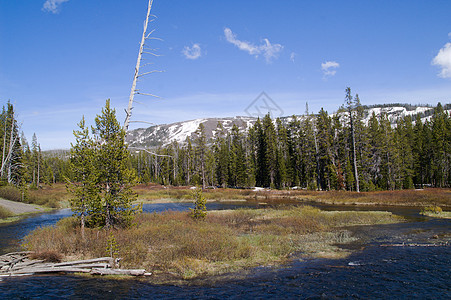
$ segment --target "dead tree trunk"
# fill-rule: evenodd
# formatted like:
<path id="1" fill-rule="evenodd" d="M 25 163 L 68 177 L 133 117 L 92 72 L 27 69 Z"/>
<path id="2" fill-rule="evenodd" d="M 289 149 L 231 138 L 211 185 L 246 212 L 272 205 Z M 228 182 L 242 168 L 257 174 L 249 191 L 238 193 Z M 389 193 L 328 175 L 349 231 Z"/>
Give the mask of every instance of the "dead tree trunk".
<path id="1" fill-rule="evenodd" d="M 150 13 L 153 0 L 149 0 L 147 14 L 144 24 L 143 32 L 138 55 L 137 62 L 135 68 L 134 76 L 131 90 L 129 98 L 128 106 L 126 112 L 126 117 L 124 123 L 123 128 L 125 132 L 128 130 L 130 119 L 132 113 L 134 96 L 137 92 L 136 87 L 137 81 L 140 75 L 139 76 L 139 72 L 143 51 L 144 53 L 144 45 L 146 38 L 147 28 L 149 21 Z"/>

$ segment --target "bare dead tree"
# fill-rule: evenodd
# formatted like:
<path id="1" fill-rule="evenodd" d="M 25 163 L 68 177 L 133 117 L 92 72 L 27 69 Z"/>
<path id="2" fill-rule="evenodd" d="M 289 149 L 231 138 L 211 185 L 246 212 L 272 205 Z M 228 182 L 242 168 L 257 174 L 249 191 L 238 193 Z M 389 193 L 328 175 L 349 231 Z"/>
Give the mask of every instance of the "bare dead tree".
<path id="1" fill-rule="evenodd" d="M 354 101 L 351 94 L 351 90 L 348 86 L 346 89 L 346 100 L 347 108 L 350 120 L 351 139 L 352 143 L 352 151 L 353 161 L 354 175 L 356 183 L 356 190 L 358 193 L 360 192 L 359 183 L 356 154 L 355 137 L 354 119 L 353 112 L 354 105 L 355 99 Z M 358 95 L 356 95 L 357 99 L 358 102 Z"/>
<path id="2" fill-rule="evenodd" d="M 126 110 L 126 115 L 123 127 L 124 131 L 127 132 L 129 126 L 130 120 L 132 114 L 134 97 L 137 94 L 161 98 L 153 94 L 140 92 L 136 87 L 137 83 L 140 77 L 154 73 L 159 72 L 163 72 L 158 70 L 154 70 L 142 73 L 140 73 L 140 67 L 143 67 L 148 64 L 141 66 L 141 63 L 143 54 L 148 54 L 154 56 L 160 56 L 154 53 L 152 48 L 149 47 L 144 43 L 148 40 L 157 39 L 159 38 L 151 37 L 152 34 L 155 30 L 148 31 L 148 26 L 149 22 L 152 22 L 150 13 L 153 2 L 153 0 L 149 0 L 146 18 L 144 24 L 143 32 L 141 41 L 136 65 L 133 79 L 132 86 L 129 98 L 128 106 Z"/>
<path id="3" fill-rule="evenodd" d="M 11 116 L 11 122 L 10 131 L 11 132 L 7 133 L 7 125 L 9 116 L 6 117 L 5 122 L 4 134 L 3 147 L 2 158 L 0 170 L 0 177 L 4 179 L 5 168 L 7 172 L 7 179 L 8 183 L 12 183 L 12 168 L 16 166 L 12 162 L 13 157 L 18 153 L 14 153 L 14 147 L 19 137 L 16 131 L 15 123 L 16 121 L 14 115 L 14 110 Z M 9 133 L 9 146 L 6 142 L 6 138 Z"/>

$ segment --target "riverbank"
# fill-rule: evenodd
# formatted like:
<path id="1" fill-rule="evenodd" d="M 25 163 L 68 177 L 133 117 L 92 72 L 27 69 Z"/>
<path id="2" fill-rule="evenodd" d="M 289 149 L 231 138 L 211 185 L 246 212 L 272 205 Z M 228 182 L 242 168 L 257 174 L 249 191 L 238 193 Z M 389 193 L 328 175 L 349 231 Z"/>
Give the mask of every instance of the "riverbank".
<path id="1" fill-rule="evenodd" d="M 106 255 L 107 249 L 115 248 L 113 255 L 121 258 L 121 268 L 142 268 L 150 271 L 154 274 L 152 278 L 153 282 L 165 282 L 172 280 L 188 279 L 237 271 L 259 266 L 275 266 L 296 258 L 307 257 L 341 258 L 348 255 L 352 252 L 336 246 L 356 240 L 345 227 L 352 226 L 393 223 L 403 221 L 398 217 L 386 212 L 326 212 L 310 207 L 286 207 L 281 209 L 244 209 L 220 211 L 209 211 L 205 221 L 196 221 L 190 218 L 188 212 L 167 212 L 159 214 L 140 214 L 136 218 L 134 227 L 109 231 L 98 229 L 86 229 L 84 241 L 81 235 L 79 226 L 74 218 L 63 219 L 56 226 L 37 229 L 25 238 L 24 246 L 29 250 L 36 251 L 44 255 L 61 255 L 64 260 L 87 259 Z"/>
<path id="2" fill-rule="evenodd" d="M 214 201 L 224 201 L 233 200 L 266 202 L 289 201 L 300 203 L 305 203 L 314 202 L 335 205 L 366 205 L 370 206 L 374 205 L 389 206 L 413 206 L 422 207 L 432 205 L 436 205 L 448 210 L 451 210 L 451 189 L 427 188 L 426 189 L 364 192 L 359 193 L 346 191 L 323 191 L 289 190 L 251 189 L 231 189 L 216 188 L 204 190 L 204 195 L 207 200 Z M 182 201 L 191 201 L 191 191 L 190 187 L 168 187 L 153 184 L 149 185 L 138 185 L 133 189 L 138 195 L 138 202 L 147 203 Z"/>
<path id="3" fill-rule="evenodd" d="M 207 201 L 246 201 L 273 204 L 272 203 L 284 202 L 292 204 L 307 204 L 312 202 L 335 205 L 400 206 L 410 206 L 423 207 L 433 205 L 439 206 L 446 210 L 451 210 L 451 189 L 441 188 L 433 188 L 387 191 L 362 192 L 358 193 L 347 191 L 312 191 L 297 189 L 274 190 L 259 188 L 247 189 L 215 188 L 208 188 L 202 192 Z M 192 202 L 192 186 L 164 186 L 156 184 L 141 184 L 134 187 L 133 191 L 139 195 L 136 203 L 158 203 L 181 202 Z M 29 191 L 28 203 L 54 208 L 68 208 L 70 196 L 64 184 L 57 183 L 52 185 L 45 185 L 38 189 Z M 6 194 L 15 199 L 4 198 L 20 202 L 21 193 L 11 187 Z"/>
<path id="4" fill-rule="evenodd" d="M 29 214 L 45 212 L 50 210 L 50 208 L 43 207 L 37 205 L 24 203 L 2 199 L 0 197 L 0 209 L 4 212 L 3 215 L 4 217 L 0 218 L 0 223 L 5 223 L 17 221 L 20 218 Z"/>

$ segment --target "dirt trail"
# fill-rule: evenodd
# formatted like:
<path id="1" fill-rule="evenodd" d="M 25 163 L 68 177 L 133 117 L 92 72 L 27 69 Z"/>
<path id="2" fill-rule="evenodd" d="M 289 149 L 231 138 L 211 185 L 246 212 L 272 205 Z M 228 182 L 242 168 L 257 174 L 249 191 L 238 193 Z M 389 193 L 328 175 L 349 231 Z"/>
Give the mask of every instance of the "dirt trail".
<path id="1" fill-rule="evenodd" d="M 2 206 L 10 211 L 15 214 L 29 213 L 34 212 L 39 212 L 44 211 L 44 209 L 35 205 L 18 202 L 2 199 L 0 197 L 0 206 Z"/>

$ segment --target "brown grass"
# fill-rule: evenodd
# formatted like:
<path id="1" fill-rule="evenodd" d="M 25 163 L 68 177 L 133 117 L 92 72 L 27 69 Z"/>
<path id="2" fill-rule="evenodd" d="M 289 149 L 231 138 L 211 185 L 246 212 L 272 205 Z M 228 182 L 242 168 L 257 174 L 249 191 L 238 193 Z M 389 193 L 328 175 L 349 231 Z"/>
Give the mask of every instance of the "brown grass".
<path id="1" fill-rule="evenodd" d="M 50 186 L 44 185 L 37 189 L 31 189 L 26 191 L 25 203 L 29 203 L 53 208 L 59 208 L 67 206 L 67 202 L 70 196 L 67 192 L 64 184 L 55 184 Z M 17 188 L 13 186 L 2 186 L 0 189 L 0 197 L 5 199 L 18 202 L 22 202 L 22 191 Z"/>
<path id="2" fill-rule="evenodd" d="M 330 191 L 324 192 L 301 190 L 276 190 L 254 191 L 250 189 L 218 189 L 205 189 L 203 194 L 207 200 L 245 200 L 265 202 L 269 203 L 286 201 L 293 202 L 306 202 L 311 201 L 331 204 L 352 205 L 378 205 L 401 206 L 421 206 L 436 205 L 445 208 L 451 207 L 451 189 L 428 188 L 423 190 L 407 190 L 364 192 L 359 193 L 343 191 Z M 138 195 L 138 200 L 145 202 L 186 201 L 192 201 L 191 191 L 190 187 L 183 186 L 177 187 L 167 187 L 156 184 L 134 186 L 134 190 Z M 50 186 L 43 186 L 37 190 L 28 190 L 28 203 L 31 203 L 55 208 L 60 207 L 68 207 L 70 195 L 67 191 L 64 184 L 54 184 Z M 21 201 L 21 192 L 13 187 L 0 187 L 0 197 L 15 201 Z"/>
<path id="3" fill-rule="evenodd" d="M 60 253 L 53 250 L 47 250 L 49 251 L 37 252 L 31 253 L 29 257 L 32 259 L 44 260 L 44 262 L 48 262 L 57 263 L 62 261 L 63 255 Z"/>
<path id="4" fill-rule="evenodd" d="M 136 217 L 134 226 L 130 228 L 113 230 L 118 250 L 118 256 L 122 258 L 122 267 L 135 268 L 144 268 L 156 274 L 175 274 L 181 278 L 190 278 L 206 274 L 216 274 L 259 265 L 268 265 L 284 261 L 294 253 L 300 251 L 314 255 L 325 253 L 334 254 L 339 253 L 338 248 L 333 248 L 333 243 L 349 241 L 343 238 L 344 230 L 339 228 L 346 225 L 386 223 L 399 221 L 389 213 L 377 212 L 324 212 L 311 207 L 293 207 L 280 210 L 270 209 L 262 210 L 242 209 L 234 211 L 210 211 L 205 221 L 196 221 L 189 217 L 189 212 L 167 212 L 160 214 L 141 214 Z M 66 259 L 75 259 L 105 256 L 110 232 L 100 229 L 85 229 L 85 240 L 82 239 L 77 220 L 72 217 L 60 221 L 56 226 L 37 229 L 25 238 L 24 248 L 42 253 L 53 251 L 64 255 Z"/>
<path id="5" fill-rule="evenodd" d="M 65 184 L 54 184 L 52 185 L 46 185 L 42 186 L 38 189 L 33 189 L 28 191 L 28 203 L 31 203 L 48 207 L 55 208 L 68 207 L 68 199 L 70 198 L 70 194 L 67 192 Z"/>
<path id="6" fill-rule="evenodd" d="M 330 204 L 353 205 L 377 205 L 400 206 L 415 206 L 438 205 L 444 207 L 451 207 L 451 189 L 428 188 L 423 190 L 403 190 L 387 191 L 365 192 L 358 193 L 345 191 L 323 191 L 291 190 L 272 190 L 254 191 L 250 189 L 208 189 L 204 191 L 204 196 L 209 200 L 247 200 L 267 202 L 268 201 L 309 201 L 326 203 Z M 158 185 L 140 185 L 133 189 L 138 193 L 140 201 L 149 201 L 154 202 L 168 200 L 185 201 L 189 201 L 191 190 L 187 187 L 166 187 Z"/>
<path id="7" fill-rule="evenodd" d="M 0 219 L 5 219 L 14 215 L 13 213 L 4 207 L 2 206 L 0 206 Z"/>

